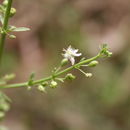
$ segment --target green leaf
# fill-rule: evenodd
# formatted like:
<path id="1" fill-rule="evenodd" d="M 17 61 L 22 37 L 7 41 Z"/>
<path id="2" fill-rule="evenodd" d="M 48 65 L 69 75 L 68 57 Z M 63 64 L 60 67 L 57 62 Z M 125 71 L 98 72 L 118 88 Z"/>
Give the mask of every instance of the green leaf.
<path id="1" fill-rule="evenodd" d="M 84 57 L 82 58 L 81 58 L 80 62 L 85 60 L 87 58 Z"/>
<path id="2" fill-rule="evenodd" d="M 29 31 L 31 29 L 24 27 L 16 27 L 12 26 L 14 27 L 10 30 L 16 32 Z"/>
<path id="3" fill-rule="evenodd" d="M 36 73 L 32 72 L 29 78 L 28 84 L 30 87 L 33 83 L 34 78 L 35 76 L 35 74 Z"/>

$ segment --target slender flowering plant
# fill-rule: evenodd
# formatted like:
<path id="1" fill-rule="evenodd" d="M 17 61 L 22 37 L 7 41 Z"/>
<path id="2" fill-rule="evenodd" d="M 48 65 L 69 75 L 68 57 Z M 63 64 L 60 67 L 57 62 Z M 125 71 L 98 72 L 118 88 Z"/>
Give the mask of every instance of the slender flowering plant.
<path id="1" fill-rule="evenodd" d="M 83 58 L 81 53 L 78 53 L 78 49 L 74 49 L 71 45 L 66 49 L 63 49 L 62 57 L 63 56 L 59 66 L 53 69 L 52 73 L 50 76 L 36 80 L 35 79 L 35 73 L 32 73 L 29 78 L 28 81 L 21 83 L 9 84 L 8 81 L 12 80 L 15 76 L 15 74 L 9 74 L 0 77 L 0 87 L 1 91 L 3 90 L 1 89 L 14 88 L 26 87 L 29 91 L 32 87 L 34 87 L 39 91 L 43 93 L 45 93 L 47 92 L 47 88 L 57 88 L 60 81 L 61 82 L 63 83 L 68 80 L 73 80 L 77 77 L 71 73 L 71 70 L 76 69 L 80 71 L 82 73 L 87 77 L 92 77 L 92 73 L 87 73 L 82 70 L 82 67 L 95 67 L 98 63 L 98 61 L 96 61 L 100 58 L 109 57 L 113 54 L 108 50 L 108 46 L 106 44 L 102 44 L 104 45 L 101 45 L 99 53 L 95 56 L 89 59 Z M 3 53 L 6 36 L 7 36 L 10 38 L 16 38 L 16 36 L 12 34 L 12 32 L 27 31 L 31 30 L 30 29 L 25 27 L 16 27 L 13 25 L 9 25 L 9 19 L 15 15 L 16 11 L 16 9 L 14 8 L 12 8 L 12 1 L 14 0 L 4 0 L 2 4 L 0 6 L 0 19 L 1 23 L 0 32 L 1 36 L 0 37 L 0 65 L 1 63 Z M 10 99 L 2 92 L 1 92 L 0 93 L 0 119 L 2 119 L 5 115 L 5 111 L 6 113 L 9 109 L 9 107 Z M 76 60 L 74 60 L 78 57 L 81 57 L 81 58 L 76 64 Z M 69 66 L 68 68 L 68 65 L 65 69 L 65 66 L 68 64 Z M 69 64 L 70 61 L 71 64 Z M 63 76 L 63 77 L 60 76 L 64 75 Z"/>

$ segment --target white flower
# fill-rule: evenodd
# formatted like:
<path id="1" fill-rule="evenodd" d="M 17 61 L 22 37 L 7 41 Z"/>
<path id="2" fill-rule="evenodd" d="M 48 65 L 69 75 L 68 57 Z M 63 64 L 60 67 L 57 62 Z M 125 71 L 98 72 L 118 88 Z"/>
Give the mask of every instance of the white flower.
<path id="1" fill-rule="evenodd" d="M 78 51 L 78 49 L 75 49 L 70 46 L 66 49 L 64 49 L 62 50 L 66 53 L 64 54 L 62 54 L 64 58 L 69 59 L 67 60 L 71 60 L 70 61 L 73 66 L 75 62 L 75 57 L 78 57 L 82 55 L 81 53 L 77 53 Z"/>

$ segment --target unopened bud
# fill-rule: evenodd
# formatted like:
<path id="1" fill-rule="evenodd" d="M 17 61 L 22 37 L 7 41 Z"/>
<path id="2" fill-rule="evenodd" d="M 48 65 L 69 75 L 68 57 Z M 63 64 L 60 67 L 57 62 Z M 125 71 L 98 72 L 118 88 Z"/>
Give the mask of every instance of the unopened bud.
<path id="1" fill-rule="evenodd" d="M 50 87 L 52 88 L 56 88 L 58 84 L 57 83 L 57 82 L 53 80 L 54 81 L 51 81 Z"/>
<path id="2" fill-rule="evenodd" d="M 3 5 L 6 6 L 8 5 L 8 0 L 4 0 Z"/>
<path id="3" fill-rule="evenodd" d="M 70 73 L 66 75 L 65 79 L 68 80 L 74 80 L 76 77 Z"/>
<path id="4" fill-rule="evenodd" d="M 15 8 L 11 8 L 10 13 L 10 17 L 14 16 L 16 13 L 16 9 Z"/>
<path id="5" fill-rule="evenodd" d="M 111 57 L 112 56 L 112 52 L 106 51 L 108 57 Z"/>
<path id="6" fill-rule="evenodd" d="M 84 75 L 88 78 L 92 77 L 92 73 L 87 73 Z"/>
<path id="7" fill-rule="evenodd" d="M 68 60 L 69 59 L 65 58 L 61 61 L 61 66 L 65 66 L 68 62 Z"/>
<path id="8" fill-rule="evenodd" d="M 39 91 L 42 92 L 46 92 L 45 87 L 41 85 L 39 85 L 38 88 Z"/>
<path id="9" fill-rule="evenodd" d="M 87 65 L 90 67 L 95 67 L 99 62 L 95 60 L 91 62 Z"/>
<path id="10" fill-rule="evenodd" d="M 10 35 L 8 36 L 12 39 L 15 39 L 17 37 L 14 35 Z"/>

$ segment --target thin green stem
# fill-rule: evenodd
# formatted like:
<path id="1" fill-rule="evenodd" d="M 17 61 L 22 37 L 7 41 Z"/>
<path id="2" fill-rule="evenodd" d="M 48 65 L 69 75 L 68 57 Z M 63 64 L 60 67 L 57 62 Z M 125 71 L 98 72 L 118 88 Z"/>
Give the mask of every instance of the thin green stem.
<path id="1" fill-rule="evenodd" d="M 6 38 L 6 34 L 7 36 L 6 32 L 8 25 L 9 18 L 10 16 L 10 12 L 12 4 L 12 0 L 8 0 L 8 2 L 5 13 L 4 18 L 4 20 L 2 28 L 2 33 L 0 39 L 0 65 L 1 63 L 2 58 L 4 47 L 5 40 Z"/>
<path id="2" fill-rule="evenodd" d="M 80 62 L 74 65 L 69 67 L 70 68 L 66 68 L 66 69 L 61 71 L 54 75 L 55 77 L 55 78 L 60 76 L 61 75 L 66 73 L 77 67 L 90 62 L 99 58 L 100 56 L 100 54 L 96 55 L 96 56 L 86 60 Z M 25 83 L 20 83 L 16 84 L 18 83 L 14 84 L 0 86 L 1 90 L 3 88 L 14 88 L 23 87 L 27 87 L 28 86 L 28 82 L 23 82 Z M 49 76 L 49 77 L 37 80 L 33 81 L 32 85 L 36 85 L 42 83 L 46 81 L 52 80 L 54 77 L 53 76 Z"/>

